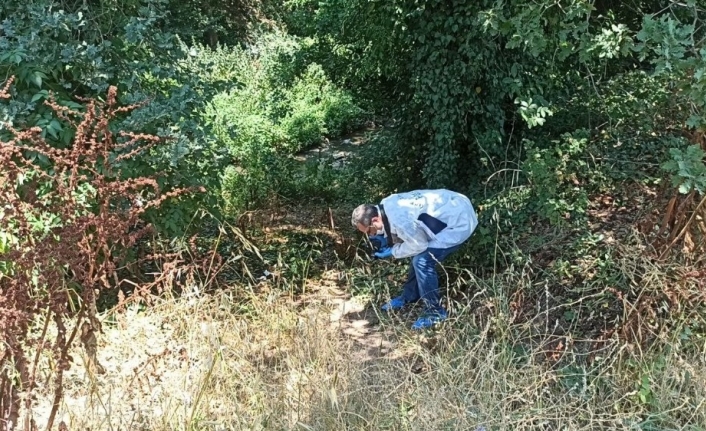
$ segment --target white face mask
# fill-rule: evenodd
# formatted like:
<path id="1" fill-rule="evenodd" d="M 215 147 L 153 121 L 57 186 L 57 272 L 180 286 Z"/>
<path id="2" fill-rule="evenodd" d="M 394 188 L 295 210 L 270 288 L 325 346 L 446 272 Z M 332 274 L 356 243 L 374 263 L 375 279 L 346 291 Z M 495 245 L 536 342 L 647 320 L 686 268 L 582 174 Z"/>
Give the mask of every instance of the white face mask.
<path id="1" fill-rule="evenodd" d="M 385 230 L 381 229 L 377 231 L 376 235 L 384 235 L 384 231 Z"/>

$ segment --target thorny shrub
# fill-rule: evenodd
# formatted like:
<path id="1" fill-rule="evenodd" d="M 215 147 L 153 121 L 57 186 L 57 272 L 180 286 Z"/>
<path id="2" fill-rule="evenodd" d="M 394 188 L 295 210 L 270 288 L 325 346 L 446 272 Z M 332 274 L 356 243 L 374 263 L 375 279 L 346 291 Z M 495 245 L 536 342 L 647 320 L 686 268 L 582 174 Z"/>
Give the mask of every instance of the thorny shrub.
<path id="1" fill-rule="evenodd" d="M 41 351 L 50 352 L 56 365 L 53 383 L 53 407 L 46 427 L 51 430 L 63 393 L 62 376 L 71 364 L 70 348 L 78 337 L 84 348 L 91 368 L 98 373 L 105 372 L 96 360 L 96 333 L 101 330 L 97 317 L 96 298 L 101 289 L 109 288 L 123 253 L 151 229 L 139 220 L 144 211 L 189 191 L 182 189 L 162 194 L 154 178 L 121 178 L 120 162 L 136 156 L 161 142 L 155 135 L 111 132 L 110 121 L 134 109 L 137 105 L 119 107 L 116 102 L 116 87 L 108 89 L 106 101 L 82 100 L 84 109 L 74 110 L 60 105 L 52 99 L 45 102 L 63 122 L 74 127 L 76 131 L 72 145 L 67 148 L 53 148 L 42 137 L 42 130 L 36 126 L 22 131 L 6 125 L 11 137 L 7 142 L 0 142 L 0 230 L 9 240 L 4 253 L 0 254 L 0 285 L 0 328 L 3 344 L 0 374 L 0 429 L 36 429 L 32 414 L 32 395 L 37 389 L 37 370 Z M 10 99 L 11 78 L 0 92 L 1 99 Z M 50 341 L 47 329 L 52 320 L 57 329 L 55 338 Z M 41 333 L 32 330 L 36 322 L 44 323 Z"/>

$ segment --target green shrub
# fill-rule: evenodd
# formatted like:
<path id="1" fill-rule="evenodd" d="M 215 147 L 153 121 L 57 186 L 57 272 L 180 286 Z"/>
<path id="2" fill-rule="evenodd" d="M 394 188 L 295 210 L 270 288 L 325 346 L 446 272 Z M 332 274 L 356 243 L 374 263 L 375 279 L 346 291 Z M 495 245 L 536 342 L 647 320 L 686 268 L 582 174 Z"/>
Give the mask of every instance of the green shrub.
<path id="1" fill-rule="evenodd" d="M 316 201 L 329 203 L 337 200 L 347 191 L 348 187 L 345 176 L 342 171 L 334 166 L 335 162 L 332 157 L 326 157 L 318 159 L 306 161 L 293 178 L 294 181 L 293 186 L 288 192 L 288 197 L 301 201 L 311 202 Z"/>
<path id="2" fill-rule="evenodd" d="M 363 112 L 353 101 L 349 94 L 335 86 L 326 75 L 321 66 L 317 64 L 310 64 L 301 77 L 297 79 L 289 92 L 289 99 L 292 112 L 307 111 L 312 112 L 321 125 L 320 135 L 336 136 L 349 131 L 359 125 Z"/>
<path id="3" fill-rule="evenodd" d="M 522 165 L 530 180 L 534 197 L 533 205 L 540 216 L 547 219 L 554 224 L 560 224 L 568 221 L 575 222 L 582 220 L 585 216 L 585 212 L 588 206 L 590 187 L 603 175 L 589 162 L 588 153 L 588 143 L 589 135 L 587 130 L 579 130 L 571 134 L 564 134 L 561 140 L 553 140 L 549 148 L 538 148 L 534 142 L 526 141 L 527 158 Z"/>
<path id="4" fill-rule="evenodd" d="M 252 48 L 250 54 L 232 54 L 237 65 L 231 77 L 238 83 L 237 87 L 215 95 L 205 113 L 220 147 L 227 148 L 233 164 L 223 174 L 222 195 L 225 207 L 231 212 L 253 207 L 273 193 L 289 197 L 316 196 L 324 188 L 331 197 L 335 187 L 330 173 L 317 166 L 305 167 L 303 172 L 295 166 L 291 156 L 322 141 L 326 137 L 334 137 L 352 129 L 360 123 L 363 112 L 346 92 L 336 87 L 316 63 L 301 69 L 289 63 L 300 46 L 297 39 L 271 35 Z"/>
<path id="5" fill-rule="evenodd" d="M 251 89 L 247 88 L 217 95 L 207 110 L 207 114 L 211 119 L 216 139 L 228 148 L 233 165 L 227 166 L 222 175 L 222 197 L 226 211 L 230 212 L 252 207 L 270 194 L 276 184 L 272 175 L 281 173 L 276 168 L 279 149 L 284 141 L 282 130 L 266 116 L 256 111 L 260 109 L 251 97 Z"/>
<path id="6" fill-rule="evenodd" d="M 346 186 L 341 198 L 347 201 L 374 201 L 396 191 L 409 190 L 423 186 L 422 179 L 419 173 L 422 167 L 423 160 L 421 156 L 422 149 L 420 144 L 410 144 L 401 137 L 395 130 L 379 132 L 370 137 L 368 143 L 355 154 L 341 173 Z"/>
<path id="7" fill-rule="evenodd" d="M 239 166 L 229 166 L 225 168 L 222 178 L 222 195 L 224 209 L 227 215 L 234 215 L 240 211 L 250 209 L 262 204 L 274 193 L 285 193 L 292 188 L 292 183 L 287 181 L 291 177 L 293 170 L 292 161 L 278 156 L 266 150 L 259 152 L 254 152 Z"/>
<path id="8" fill-rule="evenodd" d="M 109 86 L 117 86 L 121 104 L 150 102 L 115 119 L 115 130 L 153 134 L 165 139 L 166 144 L 150 150 L 133 159 L 123 160 L 120 167 L 125 176 L 155 176 L 163 192 L 185 187 L 203 187 L 210 191 L 219 190 L 219 179 L 226 153 L 215 147 L 210 131 L 199 120 L 205 103 L 224 82 L 233 80 L 228 64 L 236 64 L 221 51 L 199 51 L 198 47 L 189 48 L 163 27 L 168 11 L 164 1 L 122 1 L 119 13 L 100 2 L 70 2 L 5 0 L 0 11 L 0 73 L 17 76 L 11 99 L 0 107 L 0 120 L 15 125 L 41 127 L 48 143 L 56 148 L 68 148 L 74 143 L 74 130 L 44 104 L 51 93 L 60 105 L 79 109 L 77 97 L 102 97 Z M 215 208 L 217 192 L 169 200 L 163 207 L 149 209 L 143 216 L 159 231 L 171 235 L 182 235 L 196 212 L 204 207 Z M 0 125 L 0 138 L 9 136 Z"/>
<path id="9" fill-rule="evenodd" d="M 674 138 L 670 141 L 672 146 L 669 151 L 670 159 L 663 163 L 662 168 L 672 176 L 672 182 L 673 186 L 678 188 L 679 192 L 683 194 L 687 194 L 694 190 L 698 191 L 702 196 L 706 191 L 706 167 L 703 162 L 706 154 L 702 148 L 698 145 L 690 145 L 685 148 L 685 143 L 683 139 Z"/>
<path id="10" fill-rule="evenodd" d="M 317 106 L 304 103 L 296 103 L 291 113 L 282 120 L 281 125 L 287 137 L 288 145 L 288 149 L 293 153 L 306 148 L 312 147 L 321 141 L 326 131 L 323 113 Z"/>

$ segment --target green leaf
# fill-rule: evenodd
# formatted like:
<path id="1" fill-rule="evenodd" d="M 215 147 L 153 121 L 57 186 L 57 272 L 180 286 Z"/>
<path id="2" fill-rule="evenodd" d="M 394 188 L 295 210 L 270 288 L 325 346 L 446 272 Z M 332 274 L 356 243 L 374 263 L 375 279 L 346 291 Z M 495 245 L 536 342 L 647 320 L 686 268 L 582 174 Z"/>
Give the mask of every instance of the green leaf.
<path id="1" fill-rule="evenodd" d="M 58 132 L 61 132 L 63 129 L 61 125 L 57 120 L 53 119 L 49 123 L 46 128 L 47 133 L 49 133 L 53 138 L 58 139 Z"/>
<path id="2" fill-rule="evenodd" d="M 38 72 L 36 72 L 32 74 L 29 80 L 39 88 L 43 87 L 42 86 L 42 77 L 40 73 Z"/>
<path id="3" fill-rule="evenodd" d="M 697 115 L 691 115 L 686 122 L 686 125 L 690 128 L 695 128 L 699 127 L 702 121 L 701 117 Z"/>
<path id="4" fill-rule="evenodd" d="M 42 90 L 37 93 L 32 97 L 31 102 L 35 102 L 43 98 L 44 98 L 48 97 L 48 93 L 46 90 Z"/>

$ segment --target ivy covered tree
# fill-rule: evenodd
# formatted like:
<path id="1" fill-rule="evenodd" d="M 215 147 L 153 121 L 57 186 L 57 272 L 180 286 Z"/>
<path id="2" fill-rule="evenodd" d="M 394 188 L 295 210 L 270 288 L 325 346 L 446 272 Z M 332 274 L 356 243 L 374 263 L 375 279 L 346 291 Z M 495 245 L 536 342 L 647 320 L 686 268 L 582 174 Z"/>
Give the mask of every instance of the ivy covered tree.
<path id="1" fill-rule="evenodd" d="M 687 70 L 696 71 L 694 62 L 703 62 L 698 53 L 703 45 L 702 7 L 694 1 L 684 3 L 667 0 L 616 2 L 579 0 L 527 2 L 523 1 L 421 2 L 406 0 L 382 1 L 330 1 L 323 3 L 300 0 L 287 3 L 291 11 L 286 19 L 293 31 L 309 37 L 316 36 L 320 46 L 318 53 L 329 52 L 327 65 L 334 70 L 346 70 L 345 78 L 351 85 L 389 94 L 388 105 L 400 121 L 400 142 L 417 144 L 424 159 L 423 177 L 429 186 L 466 187 L 519 160 L 523 153 L 522 138 L 536 135 L 537 127 L 550 127 L 554 136 L 582 128 L 595 126 L 601 110 L 573 112 L 563 109 L 576 97 L 601 99 L 603 85 L 626 74 L 652 72 L 651 62 L 655 62 L 657 74 L 663 66 L 679 68 L 673 60 L 692 60 L 682 63 Z M 687 96 L 698 105 L 699 93 Z"/>

